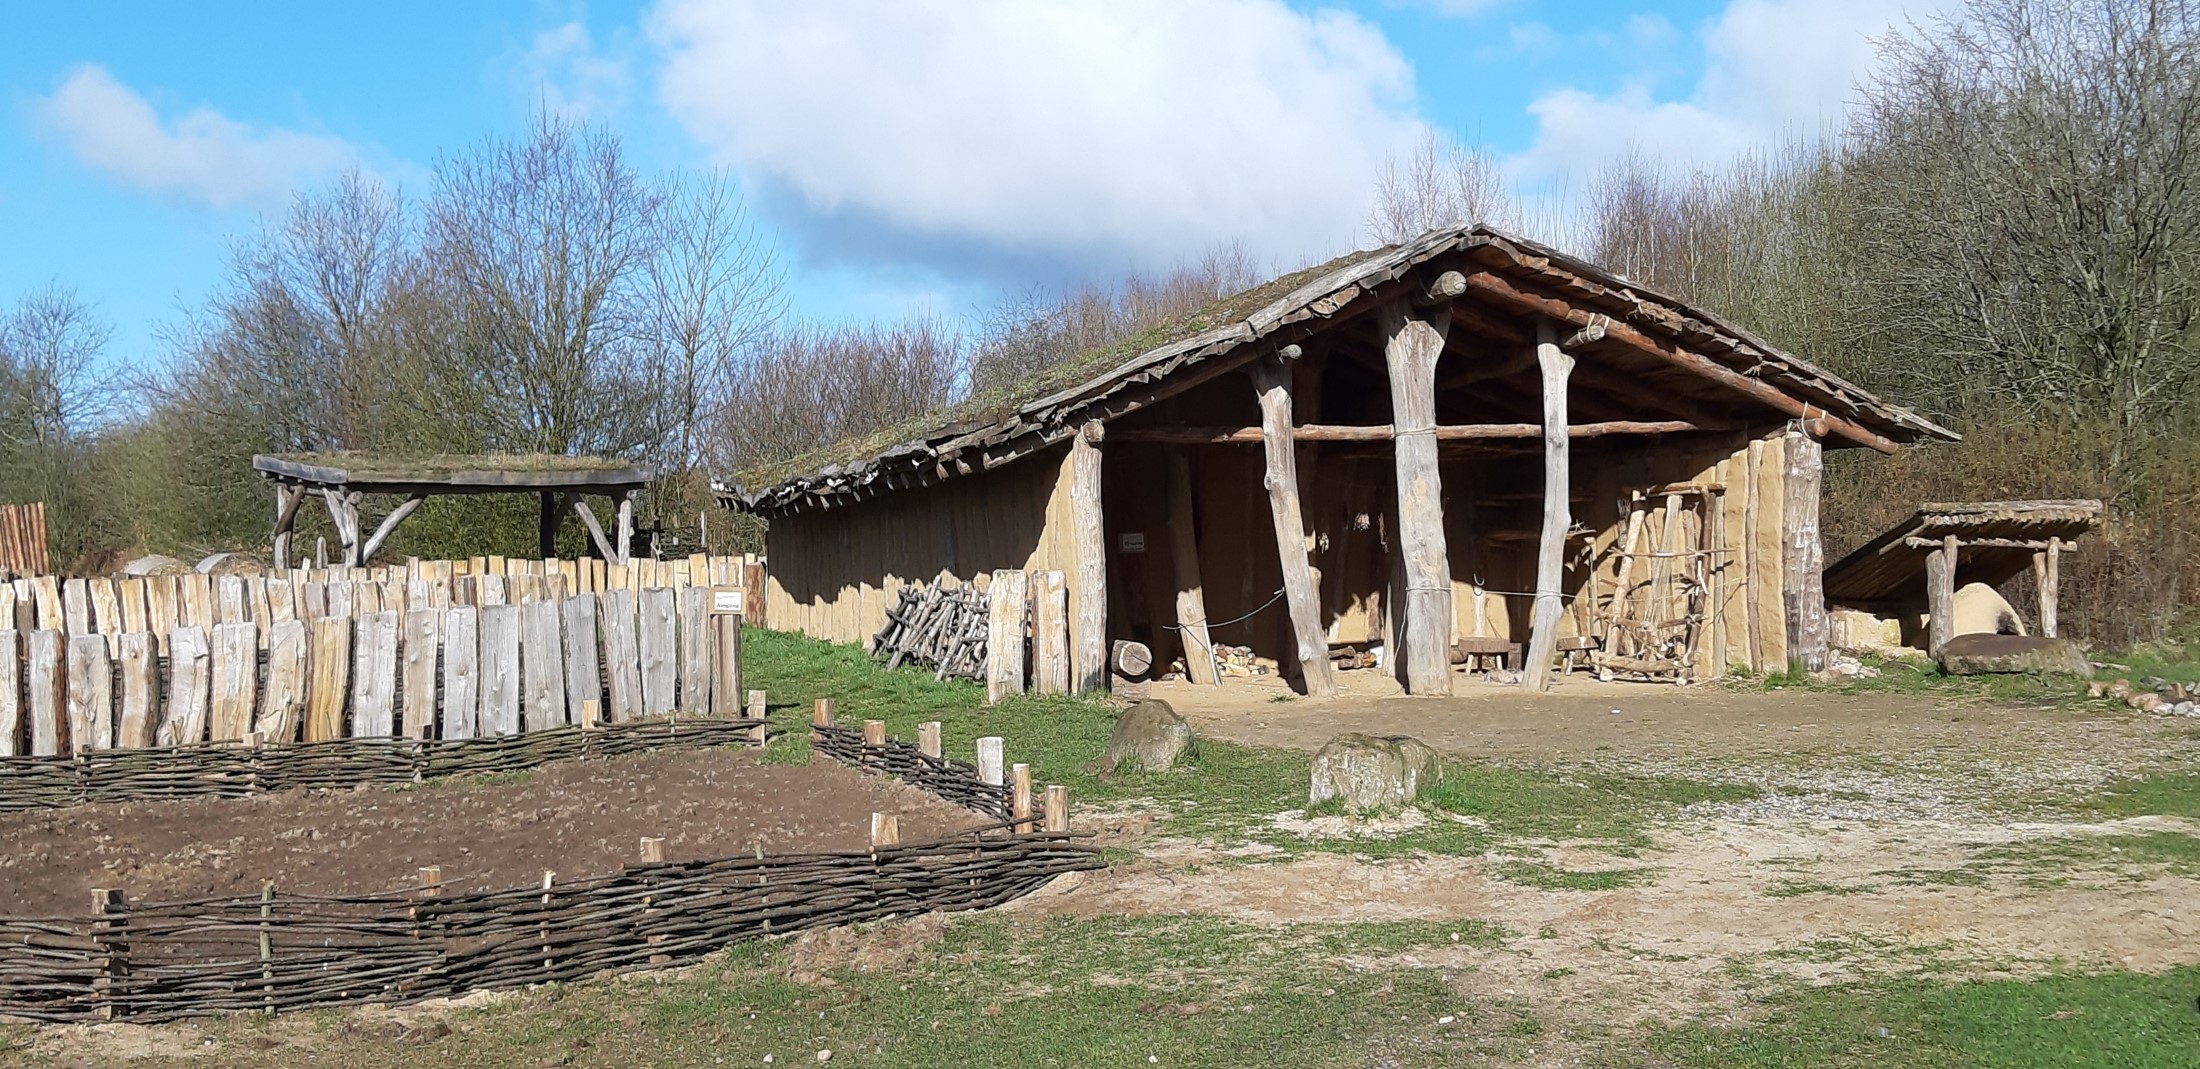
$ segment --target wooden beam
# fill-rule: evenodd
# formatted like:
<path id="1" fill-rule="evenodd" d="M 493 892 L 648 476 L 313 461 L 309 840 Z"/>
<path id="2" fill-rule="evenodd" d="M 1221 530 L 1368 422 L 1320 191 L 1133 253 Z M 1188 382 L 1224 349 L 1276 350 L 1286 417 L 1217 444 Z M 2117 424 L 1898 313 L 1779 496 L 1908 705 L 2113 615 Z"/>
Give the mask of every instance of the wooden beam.
<path id="1" fill-rule="evenodd" d="M 1263 427 L 1185 427 L 1120 428 L 1113 432 L 1121 441 L 1176 444 L 1257 444 L 1266 440 Z M 1571 438 L 1591 438 L 1614 435 L 1650 435 L 1699 432 L 1722 429 L 1678 420 L 1674 421 L 1611 421 L 1573 425 L 1564 429 Z M 1545 435 L 1545 425 L 1537 423 L 1438 425 L 1429 430 L 1436 441 L 1540 438 Z M 1302 442 L 1344 442 L 1391 441 L 1397 437 L 1393 425 L 1309 425 L 1290 428 L 1290 439 Z"/>
<path id="2" fill-rule="evenodd" d="M 1264 457 L 1263 481 L 1267 491 L 1285 594 L 1295 638 L 1295 653 L 1308 697 L 1323 699 L 1334 698 L 1336 691 L 1319 611 L 1319 601 L 1311 573 L 1296 472 L 1295 443 L 1291 434 L 1292 402 L 1291 364 L 1280 360 L 1262 360 L 1249 368 L 1262 414 Z"/>
<path id="3" fill-rule="evenodd" d="M 1448 308 L 1439 307 L 1417 314 L 1401 301 L 1380 309 L 1395 431 L 1393 448 L 1399 523 L 1394 580 L 1404 589 L 1393 591 L 1392 599 L 1401 599 L 1393 654 L 1406 691 L 1417 694 L 1448 694 L 1452 691 L 1449 658 L 1452 622 L 1452 581 L 1443 522 L 1442 493 L 1434 415 L 1434 371 L 1449 325 Z"/>
<path id="4" fill-rule="evenodd" d="M 1169 513 L 1167 522 L 1176 579 L 1176 612 L 1188 677 L 1193 684 L 1220 684 L 1209 631 L 1196 538 L 1196 519 L 1189 456 L 1180 450 L 1171 452 Z"/>
<path id="5" fill-rule="evenodd" d="M 1815 673 L 1826 668 L 1829 632 L 1823 589 L 1824 558 L 1819 516 L 1822 473 L 1822 447 L 1799 421 L 1791 423 L 1784 439 L 1783 590 L 1790 668 Z"/>
<path id="6" fill-rule="evenodd" d="M 1560 621 L 1565 609 L 1562 589 L 1566 533 L 1571 528 L 1569 430 L 1567 423 L 1567 385 L 1575 360 L 1557 341 L 1555 329 L 1547 320 L 1538 324 L 1537 356 L 1543 391 L 1544 495 L 1542 526 L 1538 546 L 1535 597 L 1524 681 L 1527 689 L 1538 692 L 1549 689 Z"/>
<path id="7" fill-rule="evenodd" d="M 1104 425 L 1095 419 L 1083 425 L 1073 439 L 1063 475 L 1068 481 L 1074 568 L 1071 578 L 1073 687 L 1081 693 L 1107 687 L 1107 584 L 1106 535 L 1103 512 L 1102 453 Z"/>
<path id="8" fill-rule="evenodd" d="M 1967 538 L 1950 535 L 1960 547 L 2021 549 L 2042 552 L 2048 549 L 2051 540 L 2017 539 L 1993 537 L 1983 538 Z M 1944 539 L 1909 536 L 1901 543 L 1908 548 L 1929 550 L 1943 545 Z"/>
<path id="9" fill-rule="evenodd" d="M 1414 306 L 1422 308 L 1448 304 L 1466 291 L 1466 276 L 1461 272 L 1453 270 L 1443 272 L 1432 279 L 1414 297 Z"/>
<path id="10" fill-rule="evenodd" d="M 1937 658 L 1952 635 L 1954 615 L 1954 581 L 1958 551 L 1954 537 L 1948 537 L 1942 547 L 1928 552 L 1926 565 L 1928 615 L 1928 645 L 1930 654 Z"/>
<path id="11" fill-rule="evenodd" d="M 338 487 L 330 487 L 320 492 L 337 534 L 342 553 L 342 564 L 346 567 L 356 566 L 359 562 L 358 554 L 360 538 L 358 508 L 363 493 Z"/>
<path id="12" fill-rule="evenodd" d="M 600 556 L 609 564 L 622 564 L 626 563 L 622 555 L 610 545 L 592 509 L 583 498 L 575 498 L 572 503 L 572 508 L 579 516 Z"/>
<path id="13" fill-rule="evenodd" d="M 1729 368 L 1668 341 L 1652 338 L 1635 328 L 1598 313 L 1586 312 L 1563 300 L 1525 292 L 1506 279 L 1491 272 L 1477 272 L 1466 276 L 1467 292 L 1512 309 L 1545 315 L 1582 328 L 1601 320 L 1606 338 L 1678 368 L 1717 382 L 1760 401 L 1789 416 L 1819 424 L 1853 442 L 1892 455 L 1899 444 L 1847 418 L 1833 415 L 1814 403 L 1803 401 L 1761 380 Z"/>
<path id="14" fill-rule="evenodd" d="M 400 504 L 385 517 L 360 549 L 357 559 L 353 562 L 355 566 L 363 566 L 378 551 L 400 523 L 420 507 L 426 495 L 416 493 Z"/>

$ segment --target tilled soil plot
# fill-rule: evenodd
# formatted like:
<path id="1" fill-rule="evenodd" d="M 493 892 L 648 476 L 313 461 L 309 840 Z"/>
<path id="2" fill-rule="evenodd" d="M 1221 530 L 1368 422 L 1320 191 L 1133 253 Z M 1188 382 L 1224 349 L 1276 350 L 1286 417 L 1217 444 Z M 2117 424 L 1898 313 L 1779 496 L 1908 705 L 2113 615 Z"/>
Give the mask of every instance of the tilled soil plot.
<path id="1" fill-rule="evenodd" d="M 746 752 L 719 750 L 555 763 L 501 782 L 443 781 L 406 789 L 369 788 L 330 794 L 295 792 L 248 799 L 106 804 L 0 816 L 0 914 L 54 916 L 88 913 L 91 888 L 121 888 L 132 902 L 259 894 L 263 880 L 273 879 L 283 894 L 337 895 L 412 889 L 420 866 L 439 865 L 446 888 L 474 890 L 535 884 L 546 869 L 571 878 L 607 873 L 639 859 L 639 838 L 662 837 L 668 862 L 764 851 L 769 854 L 866 848 L 872 812 L 897 814 L 902 842 L 919 842 L 985 823 L 983 818 L 909 787 L 823 761 L 809 767 L 758 765 Z"/>

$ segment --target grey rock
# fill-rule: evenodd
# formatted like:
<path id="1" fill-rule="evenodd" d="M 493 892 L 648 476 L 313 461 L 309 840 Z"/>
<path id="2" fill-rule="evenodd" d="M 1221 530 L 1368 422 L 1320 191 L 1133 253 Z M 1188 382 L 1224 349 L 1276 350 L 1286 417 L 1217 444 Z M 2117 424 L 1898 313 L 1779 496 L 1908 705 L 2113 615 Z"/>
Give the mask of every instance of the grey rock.
<path id="1" fill-rule="evenodd" d="M 1419 740 L 1406 736 L 1378 736 L 1350 732 L 1333 738 L 1324 744 L 1314 759 L 1308 804 L 1316 805 L 1339 798 L 1348 810 L 1359 811 L 1394 808 L 1414 801 L 1421 791 L 1441 778 L 1441 761 L 1435 750 Z"/>
<path id="2" fill-rule="evenodd" d="M 1166 771 L 1196 755 L 1196 743 L 1190 724 L 1163 700 L 1143 700 L 1127 709 L 1119 718 L 1098 766 L 1103 770 Z"/>
<path id="3" fill-rule="evenodd" d="M 244 553 L 226 552 L 209 555 L 197 564 L 197 572 L 214 576 L 261 576 L 270 570 L 268 565 L 255 557 Z"/>
<path id="4" fill-rule="evenodd" d="M 2078 644 L 2069 639 L 1997 634 L 1965 634 L 1952 637 L 1941 650 L 1942 669 L 1951 674 L 2065 674 L 2089 676 L 2092 668 Z"/>
<path id="5" fill-rule="evenodd" d="M 121 567 L 120 574 L 127 577 L 172 576 L 192 574 L 194 570 L 192 566 L 176 558 L 158 554 L 150 554 L 134 558 Z"/>

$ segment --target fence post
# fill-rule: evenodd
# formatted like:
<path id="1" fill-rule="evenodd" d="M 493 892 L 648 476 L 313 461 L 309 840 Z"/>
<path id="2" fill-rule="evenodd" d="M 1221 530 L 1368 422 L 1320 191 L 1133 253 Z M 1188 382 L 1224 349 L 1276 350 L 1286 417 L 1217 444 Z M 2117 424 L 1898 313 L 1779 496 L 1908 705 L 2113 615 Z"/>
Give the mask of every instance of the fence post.
<path id="1" fill-rule="evenodd" d="M 1030 833 L 1034 828 L 1030 819 L 1032 815 L 1032 780 L 1029 764 L 1017 763 L 1012 766 L 1012 814 L 1016 821 L 1014 831 L 1018 834 Z"/>
<path id="2" fill-rule="evenodd" d="M 817 698 L 813 707 L 813 725 L 823 727 L 835 727 L 834 698 Z"/>
<path id="3" fill-rule="evenodd" d="M 1046 787 L 1044 799 L 1044 830 L 1048 832 L 1067 832 L 1069 828 L 1068 807 L 1068 788 L 1062 785 L 1050 785 Z"/>
<path id="4" fill-rule="evenodd" d="M 539 934 L 543 955 L 543 968 L 546 975 L 554 971 L 554 960 L 551 941 L 549 914 L 553 905 L 553 887 L 556 874 L 554 870 L 543 870 L 541 882 L 542 893 L 540 902 L 544 917 L 539 927 Z"/>
<path id="5" fill-rule="evenodd" d="M 886 726 L 883 720 L 865 720 L 863 727 L 863 743 L 865 747 L 884 747 L 887 741 L 886 734 Z"/>
<path id="6" fill-rule="evenodd" d="M 112 1020 L 119 1015 L 114 1000 L 122 994 L 123 981 L 128 971 L 128 951 L 124 895 L 120 889 L 94 888 L 92 892 L 93 908 L 96 918 L 91 929 L 99 975 L 94 982 L 94 998 L 99 1004 L 98 1010 L 100 1018 Z"/>
<path id="7" fill-rule="evenodd" d="M 874 855 L 878 847 L 898 845 L 898 815 L 873 812 L 871 816 L 870 835 Z"/>
<path id="8" fill-rule="evenodd" d="M 660 837 L 643 837 L 640 841 L 641 860 L 646 864 L 661 864 L 664 860 L 663 847 L 664 839 Z M 644 896 L 642 923 L 646 924 L 650 914 L 654 912 L 655 895 Z M 648 960 L 653 965 L 670 962 L 669 954 L 652 953 Z M 659 933 L 645 936 L 645 942 L 651 945 L 661 944 L 665 937 Z"/>
<path id="9" fill-rule="evenodd" d="M 266 1013 L 275 1013 L 272 959 L 272 919 L 275 894 L 275 883 L 271 880 L 264 880 L 262 889 L 260 914 L 261 922 L 258 937 L 262 984 Z"/>
<path id="10" fill-rule="evenodd" d="M 992 786 L 1001 786 L 1004 782 L 1005 741 L 999 736 L 980 737 L 976 743 L 978 773 L 981 781 Z"/>
<path id="11" fill-rule="evenodd" d="M 940 759 L 943 754 L 941 733 L 943 728 L 941 722 L 932 721 L 919 724 L 919 751 L 922 756 L 936 760 Z"/>
<path id="12" fill-rule="evenodd" d="M 758 722 L 751 730 L 750 739 L 752 746 L 762 747 L 767 741 L 766 727 L 764 723 L 768 716 L 767 692 L 760 689 L 752 689 L 747 692 L 747 717 Z"/>

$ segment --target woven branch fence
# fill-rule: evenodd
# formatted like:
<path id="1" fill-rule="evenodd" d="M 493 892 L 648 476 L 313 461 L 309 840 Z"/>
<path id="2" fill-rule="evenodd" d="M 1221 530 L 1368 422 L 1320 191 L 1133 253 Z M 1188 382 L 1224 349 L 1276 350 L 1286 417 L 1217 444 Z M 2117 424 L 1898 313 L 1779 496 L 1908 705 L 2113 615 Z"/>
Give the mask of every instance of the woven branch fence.
<path id="1" fill-rule="evenodd" d="M 93 803 L 241 797 L 293 789 L 341 789 L 408 784 L 443 776 L 497 774 L 534 768 L 552 761 L 615 756 L 651 751 L 704 749 L 732 745 L 762 745 L 769 727 L 762 719 L 681 719 L 675 717 L 594 727 L 569 727 L 514 736 L 459 740 L 350 739 L 254 748 L 197 746 L 167 749 L 91 751 L 71 756 L 0 758 L 0 812 L 36 810 Z"/>
<path id="2" fill-rule="evenodd" d="M 415 892 L 331 897 L 281 894 L 271 882 L 261 895 L 158 904 L 126 903 L 119 892 L 98 892 L 93 915 L 61 918 L 0 918 L 0 1014 L 48 1022 L 121 1019 L 150 1022 L 219 1014 L 373 1002 L 396 1003 L 678 964 L 742 940 L 924 912 L 987 908 L 1031 892 L 1059 874 L 1103 867 L 1097 849 L 1071 841 L 1059 788 L 1049 788 L 1048 830 L 1018 831 L 1012 819 L 927 844 L 877 843 L 869 850 L 737 857 L 624 866 L 619 872 L 538 886 L 467 892 L 432 886 Z M 827 718 L 812 730 L 819 751 L 876 774 L 907 768 L 915 785 L 946 798 L 1006 806 L 998 779 L 999 740 L 981 741 L 981 766 L 937 758 L 937 724 L 920 747 L 883 739 L 871 724 L 862 735 L 834 728 Z"/>

